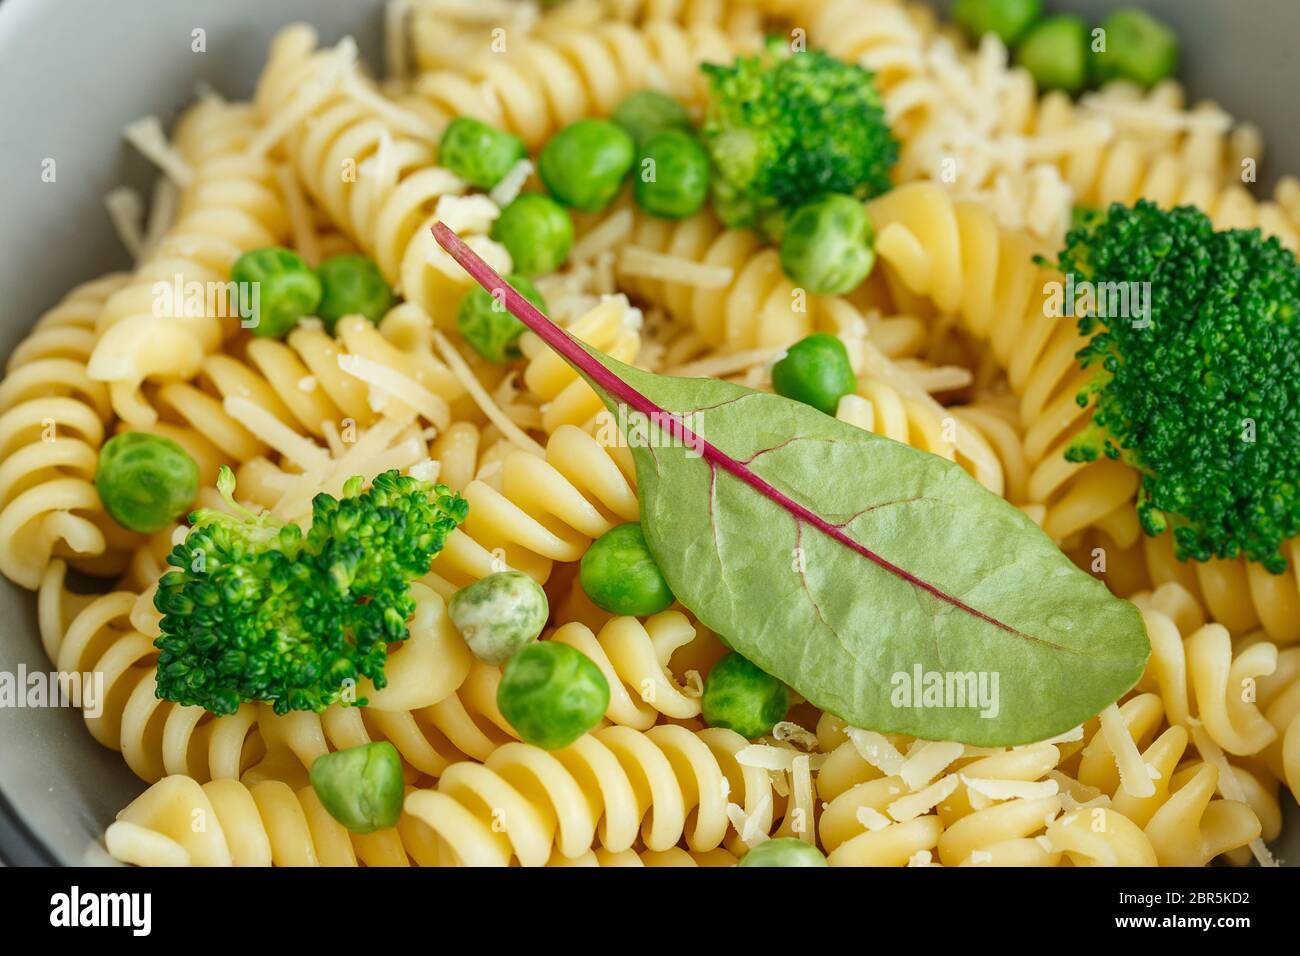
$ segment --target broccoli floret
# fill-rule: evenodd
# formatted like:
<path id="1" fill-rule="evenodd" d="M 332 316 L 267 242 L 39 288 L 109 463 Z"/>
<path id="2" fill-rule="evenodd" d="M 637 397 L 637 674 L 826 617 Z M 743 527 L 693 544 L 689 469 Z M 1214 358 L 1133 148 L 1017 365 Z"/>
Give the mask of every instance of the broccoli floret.
<path id="1" fill-rule="evenodd" d="M 774 212 L 798 206 L 822 193 L 843 193 L 865 200 L 890 188 L 889 173 L 898 156 L 898 145 L 889 128 L 871 72 L 818 51 L 793 53 L 782 44 L 770 42 L 764 55 L 738 58 L 732 66 L 704 64 L 710 87 L 710 105 L 701 132 L 714 164 L 714 208 L 729 226 L 762 226 Z"/>
<path id="2" fill-rule="evenodd" d="M 279 715 L 291 710 L 320 711 L 343 698 L 343 689 L 365 676 L 382 689 L 388 644 L 407 639 L 406 621 L 415 610 L 408 583 L 425 573 L 449 534 L 467 516 L 467 502 L 447 489 L 390 471 L 379 475 L 364 492 L 360 476 L 349 480 L 340 499 L 321 493 L 313 500 L 311 528 L 304 534 L 296 524 L 283 525 L 234 503 L 234 475 L 224 466 L 217 484 L 235 514 L 206 509 L 192 513 L 189 535 L 168 555 L 168 563 L 178 569 L 161 576 L 154 604 L 163 615 L 158 640 L 157 697 L 200 707 L 219 715 L 232 714 L 243 701 L 267 701 Z"/>
<path id="3" fill-rule="evenodd" d="M 1065 452 L 1069 461 L 1093 461 L 1100 454 L 1130 462 L 1143 473 L 1137 508 L 1143 529 L 1151 536 L 1172 528 L 1179 559 L 1200 561 L 1244 555 L 1276 574 L 1287 567 L 1279 544 L 1300 532 L 1300 333 L 1300 265 L 1276 238 L 1263 239 L 1258 230 L 1215 231 L 1207 216 L 1192 206 L 1166 211 L 1145 200 L 1130 209 L 1118 204 L 1068 235 L 1058 263 L 1062 271 L 1092 283 L 1099 304 L 1108 283 L 1147 283 L 1149 306 L 1141 316 L 1081 315 L 1078 326 L 1090 342 L 1076 354 L 1082 366 L 1098 373 L 1077 399 L 1082 407 L 1093 406 L 1092 424 Z"/>

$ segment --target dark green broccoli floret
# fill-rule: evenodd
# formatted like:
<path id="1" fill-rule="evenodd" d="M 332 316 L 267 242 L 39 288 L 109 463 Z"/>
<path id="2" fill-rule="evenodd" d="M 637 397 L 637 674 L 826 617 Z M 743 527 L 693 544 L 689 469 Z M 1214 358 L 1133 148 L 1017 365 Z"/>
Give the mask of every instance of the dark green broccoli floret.
<path id="1" fill-rule="evenodd" d="M 1090 340 L 1077 359 L 1098 373 L 1077 401 L 1093 408 L 1092 425 L 1066 450 L 1069 461 L 1093 461 L 1099 453 L 1130 462 L 1143 473 L 1137 508 L 1143 529 L 1152 536 L 1172 528 L 1179 559 L 1201 561 L 1245 555 L 1276 574 L 1287 566 L 1279 544 L 1300 532 L 1300 328 L 1300 265 L 1276 238 L 1263 239 L 1258 230 L 1215 231 L 1207 216 L 1192 206 L 1166 211 L 1144 200 L 1129 208 L 1116 204 L 1089 224 L 1070 232 L 1058 260 L 1062 271 L 1093 283 L 1099 303 L 1108 283 L 1150 283 L 1149 313 L 1130 317 L 1081 315 L 1078 328 Z"/>
<path id="2" fill-rule="evenodd" d="M 158 640 L 157 697 L 202 707 L 218 715 L 233 713 L 243 701 L 267 701 L 281 714 L 291 710 L 322 710 L 343 697 L 343 689 L 365 676 L 382 689 L 388 644 L 407 639 L 406 621 L 415 610 L 408 583 L 427 572 L 450 532 L 466 517 L 467 503 L 448 489 L 391 471 L 380 474 L 364 492 L 360 476 L 348 481 L 339 500 L 323 493 L 313 499 L 312 522 L 307 532 L 234 504 L 234 475 L 224 466 L 217 484 L 235 513 L 204 509 L 192 514 L 190 534 L 167 557 L 176 569 L 161 577 L 154 604 L 163 615 Z"/>
<path id="3" fill-rule="evenodd" d="M 890 188 L 889 173 L 898 156 L 898 146 L 885 119 L 881 97 L 873 84 L 870 72 L 819 51 L 795 53 L 776 43 L 770 43 L 764 55 L 739 59 L 731 66 L 704 64 L 710 87 L 710 105 L 701 132 L 715 167 L 713 185 L 715 208 L 728 226 L 760 226 L 772 212 L 793 208 L 822 193 L 843 193 L 865 200 Z"/>

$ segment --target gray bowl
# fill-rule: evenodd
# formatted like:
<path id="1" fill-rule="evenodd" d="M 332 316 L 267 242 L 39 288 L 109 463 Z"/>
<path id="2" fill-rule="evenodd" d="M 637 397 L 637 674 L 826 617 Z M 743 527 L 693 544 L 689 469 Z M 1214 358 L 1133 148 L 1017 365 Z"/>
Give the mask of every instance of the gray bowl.
<path id="1" fill-rule="evenodd" d="M 153 171 L 120 140 L 121 127 L 146 113 L 172 119 L 204 82 L 228 97 L 247 97 L 261 70 L 271 36 L 284 24 L 302 19 L 315 25 L 326 43 L 351 34 L 370 63 L 379 63 L 382 0 L 274 0 L 4 0 L 0 5 L 0 210 L 0 285 L 6 310 L 0 326 L 0 355 L 7 355 L 39 316 L 75 284 L 129 264 L 104 211 L 103 198 L 111 188 L 126 184 L 147 192 Z M 110 863 L 98 839 L 116 812 L 144 788 L 118 755 L 93 742 L 78 711 L 67 709 L 0 709 L 0 857 L 11 864 Z M 1212 96 L 1234 114 L 1259 123 L 1274 157 L 1300 156 L 1300 131 L 1293 122 L 1287 92 L 1300 78 L 1292 40 L 1300 31 L 1300 4 L 1287 0 L 1142 0 L 1142 4 L 1177 26 L 1185 47 L 1186 81 L 1195 96 Z M 35 602 L 28 592 L 0 580 L 0 618 L 10 623 L 0 639 L 0 671 L 48 670 L 35 625 Z M 1073 9 L 1093 17 L 1122 4 L 1105 0 L 1049 0 L 1052 9 Z M 191 52 L 191 30 L 206 30 L 207 53 Z M 57 181 L 44 184 L 40 171 L 46 157 L 56 160 Z M 1300 858 L 1300 826 L 1292 826 L 1285 842 Z M 1266 162 L 1260 179 L 1267 186 L 1283 164 Z"/>

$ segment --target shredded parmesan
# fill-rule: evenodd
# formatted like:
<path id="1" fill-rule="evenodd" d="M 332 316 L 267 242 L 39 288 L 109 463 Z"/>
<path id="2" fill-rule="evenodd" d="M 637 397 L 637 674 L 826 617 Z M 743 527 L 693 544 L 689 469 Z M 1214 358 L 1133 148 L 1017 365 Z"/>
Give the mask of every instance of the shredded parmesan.
<path id="1" fill-rule="evenodd" d="M 771 793 L 765 793 L 760 799 L 753 813 L 748 815 L 742 807 L 734 803 L 728 803 L 726 808 L 727 816 L 739 834 L 742 841 L 751 848 L 769 838 L 760 823 L 760 819 L 770 814 L 772 803 Z"/>
<path id="2" fill-rule="evenodd" d="M 454 374 L 461 382 L 470 396 L 491 422 L 512 442 L 520 448 L 540 457 L 545 457 L 545 450 L 513 422 L 496 404 L 452 344 L 441 332 L 434 330 L 433 335 L 434 341 L 443 359 Z"/>
<path id="3" fill-rule="evenodd" d="M 680 377 L 724 377 L 747 371 L 755 367 L 767 366 L 779 350 L 769 349 L 750 350 L 711 357 L 676 366 L 665 370 L 664 374 Z"/>
<path id="4" fill-rule="evenodd" d="M 959 783 L 958 774 L 949 774 L 922 790 L 899 798 L 891 803 L 887 808 L 890 816 L 897 821 L 904 822 L 914 819 L 932 810 L 955 791 Z"/>
<path id="5" fill-rule="evenodd" d="M 1084 737 L 1084 730 L 1083 725 L 1079 725 L 1072 729 L 1034 744 L 1023 746 L 1036 746 L 1039 744 L 1054 744 L 1075 742 L 1082 741 Z"/>
<path id="6" fill-rule="evenodd" d="M 610 216 L 575 242 L 570 253 L 571 262 L 580 263 L 593 259 L 607 250 L 620 247 L 630 238 L 634 224 L 634 215 L 630 209 L 622 209 Z"/>
<path id="7" fill-rule="evenodd" d="M 857 809 L 855 816 L 856 820 L 870 832 L 878 832 L 892 825 L 893 821 L 886 815 L 868 806 L 862 806 Z"/>
<path id="8" fill-rule="evenodd" d="M 423 461 L 418 462 L 410 467 L 408 474 L 412 477 L 425 482 L 436 483 L 440 473 L 440 462 L 425 458 Z"/>
<path id="9" fill-rule="evenodd" d="M 964 748 L 962 744 L 951 742 L 926 742 L 908 756 L 900 768 L 898 774 L 907 786 L 914 791 L 919 790 L 927 785 L 955 760 L 962 756 Z"/>
<path id="10" fill-rule="evenodd" d="M 183 188 L 192 181 L 193 173 L 189 165 L 169 141 L 157 116 L 149 115 L 128 124 L 123 131 L 124 138 L 139 152 L 148 159 L 179 186 Z"/>
<path id="11" fill-rule="evenodd" d="M 618 268 L 623 275 L 673 283 L 704 289 L 720 289 L 730 285 L 735 272 L 729 267 L 707 265 L 691 259 L 658 252 L 638 246 L 625 246 L 619 255 Z"/>
<path id="12" fill-rule="evenodd" d="M 927 867 L 933 865 L 933 856 L 931 850 L 918 850 L 908 859 L 907 867 Z"/>
<path id="13" fill-rule="evenodd" d="M 815 734 L 795 723 L 790 721 L 780 721 L 773 726 L 772 737 L 779 743 L 788 743 L 807 751 L 814 751 L 818 745 L 818 741 Z"/>
<path id="14" fill-rule="evenodd" d="M 768 770 L 793 771 L 799 758 L 808 758 L 811 769 L 819 769 L 827 756 L 823 754 L 810 755 L 802 754 L 792 748 L 765 744 L 752 744 L 738 751 L 735 760 L 742 766 Z"/>
<path id="15" fill-rule="evenodd" d="M 1133 797 L 1149 797 L 1155 794 L 1155 789 L 1140 753 L 1126 726 L 1117 704 L 1112 704 L 1100 713 L 1101 734 L 1113 753 L 1123 789 Z"/>
<path id="16" fill-rule="evenodd" d="M 1040 799 L 1056 795 L 1060 788 L 1056 780 L 1030 781 L 968 777 L 963 774 L 959 774 L 961 781 L 972 794 L 979 794 L 991 801 L 1003 801 L 1015 799 Z"/>
<path id="17" fill-rule="evenodd" d="M 847 726 L 844 732 L 862 759 L 889 777 L 898 774 L 904 762 L 903 755 L 881 734 Z"/>
<path id="18" fill-rule="evenodd" d="M 532 163 L 528 158 L 518 160 L 505 175 L 489 192 L 489 198 L 502 210 L 518 197 L 524 185 L 535 169 Z"/>
<path id="19" fill-rule="evenodd" d="M 392 395 L 441 429 L 446 429 L 450 423 L 450 409 L 446 399 L 436 395 L 414 380 L 390 367 L 358 355 L 340 353 L 337 358 L 340 369 L 372 386 L 372 398 L 377 399 L 375 411 L 393 414 L 387 398 Z"/>
<path id="20" fill-rule="evenodd" d="M 355 68 L 357 49 L 355 41 L 350 37 L 344 37 L 331 51 L 319 74 L 315 78 L 304 85 L 302 93 L 288 104 L 276 110 L 268 121 L 250 141 L 246 149 L 247 154 L 255 156 L 265 154 L 319 106 L 339 85 L 345 75 Z"/>
<path id="21" fill-rule="evenodd" d="M 278 451 L 287 459 L 305 470 L 324 467 L 330 458 L 326 451 L 285 424 L 261 406 L 243 397 L 229 396 L 223 402 L 224 411 L 259 439 Z"/>
<path id="22" fill-rule="evenodd" d="M 1198 751 L 1208 764 L 1215 767 L 1218 772 L 1218 790 L 1224 797 L 1248 805 L 1247 796 L 1234 771 L 1220 747 L 1213 740 L 1200 721 L 1193 718 L 1189 720 L 1189 728 L 1193 742 Z M 1248 843 L 1252 853 L 1261 866 L 1268 867 L 1280 866 L 1261 838 L 1257 836 Z"/>
<path id="23" fill-rule="evenodd" d="M 138 192 L 128 187 L 120 187 L 110 191 L 105 198 L 105 204 L 112 224 L 122 244 L 135 261 L 139 259 L 144 240 L 143 234 L 144 204 Z"/>

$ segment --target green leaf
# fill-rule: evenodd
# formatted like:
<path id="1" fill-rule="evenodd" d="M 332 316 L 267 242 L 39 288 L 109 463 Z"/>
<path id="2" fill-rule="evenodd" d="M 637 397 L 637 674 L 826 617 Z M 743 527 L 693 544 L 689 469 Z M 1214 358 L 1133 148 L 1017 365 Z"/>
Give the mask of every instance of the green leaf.
<path id="1" fill-rule="evenodd" d="M 579 370 L 621 420 L 638 412 L 651 417 L 653 441 L 634 449 L 644 535 L 676 597 L 737 651 L 815 704 L 859 727 L 983 745 L 1008 745 L 1044 739 L 1083 723 L 1132 687 L 1143 671 L 1150 647 L 1139 612 L 1074 565 L 1025 514 L 979 485 L 955 464 L 835 420 L 805 405 L 717 380 L 667 378 L 632 368 L 577 343 L 507 289 L 506 306 Z M 914 689 L 919 667 L 922 690 L 929 675 L 983 675 L 990 706 L 930 706 L 902 706 L 902 688 Z M 489 289 L 502 283 L 466 249 L 439 233 L 439 241 Z"/>

